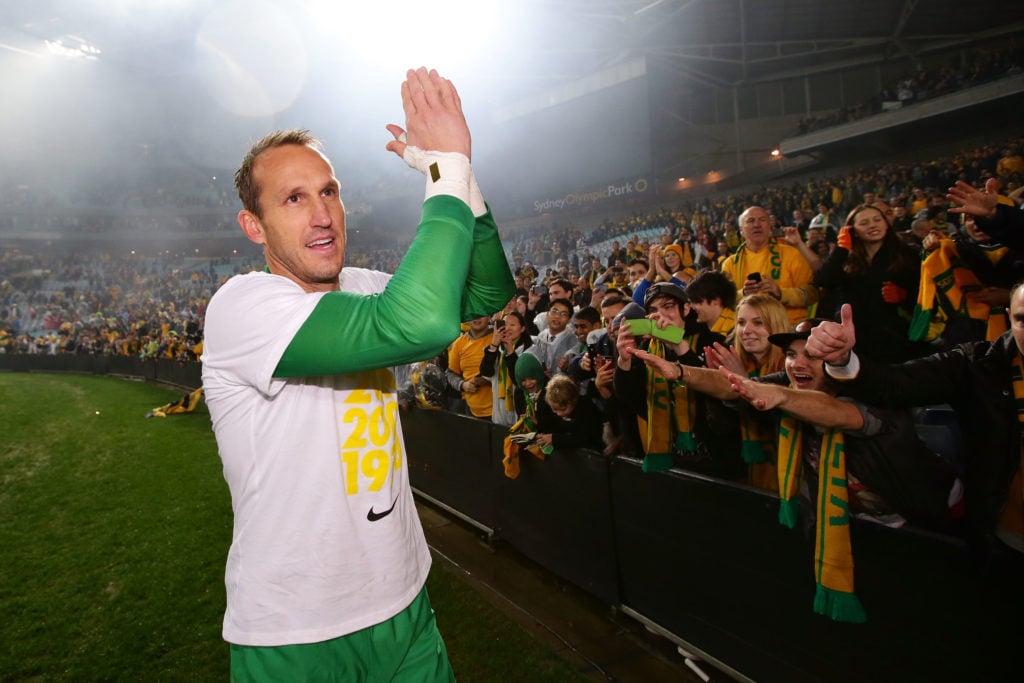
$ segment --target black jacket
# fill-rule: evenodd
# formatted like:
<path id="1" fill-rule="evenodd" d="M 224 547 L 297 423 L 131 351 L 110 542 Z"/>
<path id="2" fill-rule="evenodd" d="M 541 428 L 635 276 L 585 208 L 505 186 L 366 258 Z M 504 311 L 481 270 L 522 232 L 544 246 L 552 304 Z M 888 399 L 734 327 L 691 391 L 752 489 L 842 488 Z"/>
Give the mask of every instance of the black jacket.
<path id="1" fill-rule="evenodd" d="M 902 407 L 948 403 L 954 408 L 965 437 L 966 449 L 965 495 L 970 533 L 974 541 L 991 542 L 998 517 L 1007 499 L 1009 485 L 1020 464 L 1021 432 L 1013 395 L 1011 364 L 1014 354 L 1019 353 L 1012 333 L 1008 332 L 994 342 L 976 342 L 959 345 L 950 350 L 897 365 L 878 364 L 862 358 L 860 375 L 854 380 L 843 383 L 843 392 L 876 405 Z"/>
<path id="2" fill-rule="evenodd" d="M 912 523 L 939 531 L 951 531 L 951 525 L 948 498 L 956 476 L 952 466 L 930 450 L 918 436 L 915 423 L 909 411 L 905 408 L 879 407 L 858 403 L 858 408 L 881 422 L 880 431 L 870 436 L 863 436 L 855 432 L 844 436 L 848 470 L 896 511 Z M 778 372 L 755 380 L 788 386 L 789 380 L 785 372 Z"/>
<path id="3" fill-rule="evenodd" d="M 883 245 L 869 265 L 867 272 L 853 276 L 843 269 L 851 253 L 840 246 L 834 250 L 814 277 L 814 285 L 825 288 L 818 310 L 827 317 L 831 317 L 841 304 L 850 303 L 853 307 L 858 327 L 857 353 L 886 362 L 899 362 L 927 354 L 931 349 L 925 344 L 910 341 L 908 337 L 910 322 L 917 298 L 920 279 L 920 258 L 908 247 L 899 245 L 909 266 L 901 271 L 891 271 L 891 265 L 896 257 L 888 245 Z M 885 282 L 891 282 L 907 290 L 907 298 L 899 304 L 886 303 L 882 296 L 882 289 Z"/>

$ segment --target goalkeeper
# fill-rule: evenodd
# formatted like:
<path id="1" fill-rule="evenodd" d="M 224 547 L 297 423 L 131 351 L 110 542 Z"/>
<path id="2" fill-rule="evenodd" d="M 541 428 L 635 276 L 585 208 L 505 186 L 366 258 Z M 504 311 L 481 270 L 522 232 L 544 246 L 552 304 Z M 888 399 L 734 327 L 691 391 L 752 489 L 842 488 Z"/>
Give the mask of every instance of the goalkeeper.
<path id="1" fill-rule="evenodd" d="M 253 146 L 234 178 L 243 207 L 237 218 L 247 238 L 263 247 L 268 270 L 233 277 L 213 296 L 207 311 L 203 382 L 234 511 L 233 537 L 226 568 L 227 605 L 222 636 L 230 643 L 232 680 L 401 680 L 446 681 L 454 679 L 424 586 L 431 560 L 411 495 L 392 366 L 434 357 L 459 334 L 459 322 L 499 311 L 513 295 L 513 283 L 495 225 L 472 176 L 470 134 L 456 89 L 435 71 L 411 70 L 401 88 L 407 130 L 389 125 L 395 139 L 386 146 L 425 173 L 427 189 L 417 234 L 395 275 L 344 266 L 346 218 L 338 180 L 318 141 L 304 131 L 275 132 Z"/>

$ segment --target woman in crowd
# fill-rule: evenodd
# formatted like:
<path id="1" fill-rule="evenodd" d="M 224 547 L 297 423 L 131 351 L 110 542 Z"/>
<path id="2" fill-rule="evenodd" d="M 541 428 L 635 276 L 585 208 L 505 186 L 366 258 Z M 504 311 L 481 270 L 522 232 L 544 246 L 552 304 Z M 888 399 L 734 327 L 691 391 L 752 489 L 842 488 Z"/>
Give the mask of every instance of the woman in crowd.
<path id="1" fill-rule="evenodd" d="M 677 244 L 670 244 L 664 247 L 659 244 L 651 247 L 649 253 L 649 267 L 645 278 L 639 280 L 632 294 L 632 300 L 643 307 L 648 289 L 656 282 L 670 282 L 684 288 L 693 279 L 696 272 L 692 267 L 685 266 L 683 261 L 684 255 L 683 248 Z"/>
<path id="2" fill-rule="evenodd" d="M 736 374 L 752 378 L 784 371 L 785 357 L 783 350 L 769 342 L 769 335 L 793 331 L 785 306 L 771 295 L 758 293 L 744 297 L 737 306 L 734 344 L 732 350 L 719 344 L 707 350 L 708 365 L 712 367 L 724 366 Z M 740 409 L 741 456 L 748 467 L 748 480 L 751 485 L 768 490 L 777 491 L 776 444 L 774 419 L 749 409 Z"/>
<path id="3" fill-rule="evenodd" d="M 516 363 L 521 354 L 533 344 L 533 340 L 526 330 L 525 317 L 517 310 L 511 310 L 495 323 L 491 343 L 485 350 L 483 359 L 480 366 L 480 376 L 490 377 L 493 397 L 492 423 L 510 426 L 518 419 L 514 402 L 515 374 Z"/>
<path id="4" fill-rule="evenodd" d="M 920 257 L 914 250 L 903 243 L 891 228 L 887 214 L 876 205 L 859 205 L 847 217 L 846 226 L 840 230 L 837 246 L 815 275 L 814 284 L 826 290 L 819 313 L 828 318 L 843 304 L 851 303 L 863 331 L 857 341 L 857 352 L 881 362 L 900 362 L 927 354 L 930 348 L 924 343 L 910 341 L 908 335 L 920 281 Z"/>

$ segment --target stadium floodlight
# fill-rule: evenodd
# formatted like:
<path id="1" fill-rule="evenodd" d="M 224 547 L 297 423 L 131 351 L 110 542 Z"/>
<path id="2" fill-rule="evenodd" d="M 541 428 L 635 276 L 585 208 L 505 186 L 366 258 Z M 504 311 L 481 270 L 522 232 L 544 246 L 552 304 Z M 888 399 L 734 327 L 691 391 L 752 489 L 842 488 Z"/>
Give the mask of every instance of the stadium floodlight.
<path id="1" fill-rule="evenodd" d="M 418 0 L 393 0 L 389 2 L 365 2 L 339 3 L 332 0 L 308 0 L 309 13 L 350 49 L 386 70 L 426 64 L 449 74 L 453 69 L 461 71 L 477 62 L 481 50 L 492 40 L 497 11 L 497 0 L 435 0 L 429 3 Z"/>
<path id="2" fill-rule="evenodd" d="M 72 59 L 91 60 L 98 60 L 101 54 L 100 49 L 83 38 L 75 35 L 65 35 L 52 40 L 44 40 L 46 50 L 51 54 Z"/>

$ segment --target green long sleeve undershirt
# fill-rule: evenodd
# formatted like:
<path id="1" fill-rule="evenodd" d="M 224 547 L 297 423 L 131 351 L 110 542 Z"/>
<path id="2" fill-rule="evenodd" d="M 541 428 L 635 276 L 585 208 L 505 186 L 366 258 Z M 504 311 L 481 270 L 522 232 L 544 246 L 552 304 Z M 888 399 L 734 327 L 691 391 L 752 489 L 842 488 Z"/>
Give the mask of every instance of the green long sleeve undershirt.
<path id="1" fill-rule="evenodd" d="M 489 213 L 473 223 L 473 247 L 469 243 L 468 226 L 472 217 L 466 204 L 450 196 L 439 196 L 425 201 L 420 227 L 408 252 L 383 293 L 369 295 L 344 292 L 326 293 L 290 343 L 274 372 L 275 378 L 343 374 L 413 362 L 436 355 L 459 334 L 458 322 L 499 310 L 512 296 L 514 286 L 493 220 Z"/>
<path id="2" fill-rule="evenodd" d="M 515 284 L 501 243 L 496 224 L 488 206 L 487 213 L 477 218 L 474 227 L 473 239 L 474 243 L 462 301 L 462 321 L 468 321 L 501 310 L 515 294 Z"/>

